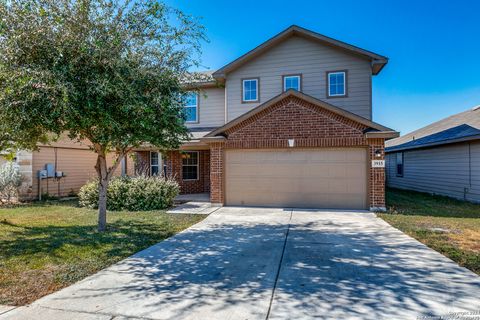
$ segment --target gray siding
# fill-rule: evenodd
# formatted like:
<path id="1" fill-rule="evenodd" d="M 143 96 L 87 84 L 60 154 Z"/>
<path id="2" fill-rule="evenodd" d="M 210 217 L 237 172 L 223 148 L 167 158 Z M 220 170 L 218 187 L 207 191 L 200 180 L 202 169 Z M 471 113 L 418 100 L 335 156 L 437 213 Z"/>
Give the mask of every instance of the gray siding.
<path id="1" fill-rule="evenodd" d="M 217 127 L 222 126 L 225 122 L 225 92 L 224 88 L 205 88 L 200 91 L 199 96 L 199 123 L 188 123 L 187 127 L 191 128 L 200 127 Z"/>
<path id="2" fill-rule="evenodd" d="M 474 142 L 451 145 L 447 145 L 434 148 L 404 151 L 404 173 L 403 177 L 396 177 L 396 153 L 388 153 L 386 159 L 386 177 L 388 186 L 402 189 L 406 189 L 443 195 L 471 201 L 480 202 L 480 142 Z"/>
<path id="3" fill-rule="evenodd" d="M 295 36 L 273 47 L 268 51 L 227 75 L 226 88 L 227 93 L 228 121 L 232 120 L 282 92 L 282 75 L 302 73 L 302 82 L 303 92 L 322 100 L 326 99 L 326 71 L 348 70 L 348 97 L 327 99 L 328 102 L 371 120 L 371 67 L 369 61 L 337 49 Z M 256 78 L 260 78 L 260 103 L 241 103 L 241 78 Z"/>
<path id="4" fill-rule="evenodd" d="M 473 142 L 470 144 L 471 148 L 471 173 L 472 171 L 471 180 L 471 188 L 469 196 L 470 199 L 476 201 L 480 201 L 480 141 L 476 142 Z"/>

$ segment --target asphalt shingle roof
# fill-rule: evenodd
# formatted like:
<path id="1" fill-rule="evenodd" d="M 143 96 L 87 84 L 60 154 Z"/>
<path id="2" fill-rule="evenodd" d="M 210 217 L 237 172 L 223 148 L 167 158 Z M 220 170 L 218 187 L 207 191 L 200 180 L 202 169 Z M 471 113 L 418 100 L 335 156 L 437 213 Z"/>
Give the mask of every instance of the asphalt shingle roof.
<path id="1" fill-rule="evenodd" d="M 386 148 L 385 151 L 387 152 L 416 148 L 433 145 L 447 143 L 460 139 L 478 136 L 480 139 L 480 130 L 472 127 L 466 124 L 463 124 L 437 133 L 407 142 L 406 143 Z"/>
<path id="2" fill-rule="evenodd" d="M 389 148 L 396 147 L 398 150 L 400 145 L 406 146 L 405 144 L 416 141 L 412 146 L 419 144 L 419 141 L 424 141 L 426 145 L 428 140 L 435 140 L 435 142 L 431 141 L 427 144 L 435 143 L 440 144 L 442 140 L 448 143 L 455 139 L 477 135 L 478 133 L 474 134 L 474 130 L 480 130 L 480 108 L 476 107 L 451 116 L 414 131 L 394 139 L 386 141 L 386 151 L 393 150 Z M 421 140 L 421 138 L 429 137 L 427 140 Z M 453 129 L 450 132 L 449 129 Z"/>

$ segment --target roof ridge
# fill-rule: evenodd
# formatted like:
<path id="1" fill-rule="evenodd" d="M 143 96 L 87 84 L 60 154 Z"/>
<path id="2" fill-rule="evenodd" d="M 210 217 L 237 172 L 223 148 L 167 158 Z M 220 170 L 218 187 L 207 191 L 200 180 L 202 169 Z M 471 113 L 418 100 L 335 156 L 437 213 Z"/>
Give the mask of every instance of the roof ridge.
<path id="1" fill-rule="evenodd" d="M 232 71 L 251 60 L 257 55 L 261 54 L 270 48 L 269 47 L 285 40 L 295 33 L 308 37 L 314 40 L 320 41 L 355 54 L 370 58 L 372 61 L 372 74 L 376 75 L 379 73 L 388 61 L 387 57 L 359 47 L 342 41 L 296 25 L 291 25 L 291 26 L 278 33 L 242 55 L 236 59 L 228 63 L 213 73 L 213 77 L 221 79 L 225 77 L 225 74 Z"/>

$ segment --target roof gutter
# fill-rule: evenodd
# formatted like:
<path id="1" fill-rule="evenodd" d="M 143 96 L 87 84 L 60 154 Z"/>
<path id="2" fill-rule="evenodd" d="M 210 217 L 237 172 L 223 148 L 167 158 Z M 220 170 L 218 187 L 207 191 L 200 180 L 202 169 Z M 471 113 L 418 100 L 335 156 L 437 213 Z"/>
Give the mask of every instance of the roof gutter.
<path id="1" fill-rule="evenodd" d="M 399 137 L 399 132 L 393 131 L 370 131 L 365 134 L 366 138 L 374 138 L 391 139 Z"/>

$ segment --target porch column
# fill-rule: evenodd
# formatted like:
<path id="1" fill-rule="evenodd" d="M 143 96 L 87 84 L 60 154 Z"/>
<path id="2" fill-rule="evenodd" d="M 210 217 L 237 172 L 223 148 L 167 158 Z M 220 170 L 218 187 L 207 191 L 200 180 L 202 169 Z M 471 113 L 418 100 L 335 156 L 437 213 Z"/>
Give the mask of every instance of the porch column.
<path id="1" fill-rule="evenodd" d="M 384 139 L 377 138 L 375 139 L 366 139 L 369 146 L 369 176 L 369 189 L 370 211 L 386 211 L 385 194 L 385 167 L 372 167 L 372 160 L 385 160 L 384 145 Z"/>
<path id="2" fill-rule="evenodd" d="M 210 147 L 210 200 L 212 205 L 223 206 L 224 204 L 224 179 L 223 175 L 224 169 L 224 141 L 217 141 L 209 143 Z"/>

